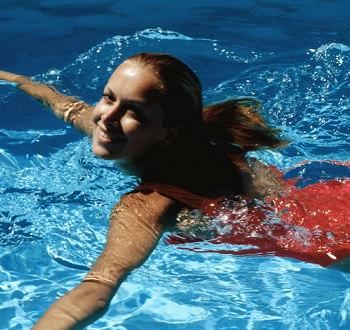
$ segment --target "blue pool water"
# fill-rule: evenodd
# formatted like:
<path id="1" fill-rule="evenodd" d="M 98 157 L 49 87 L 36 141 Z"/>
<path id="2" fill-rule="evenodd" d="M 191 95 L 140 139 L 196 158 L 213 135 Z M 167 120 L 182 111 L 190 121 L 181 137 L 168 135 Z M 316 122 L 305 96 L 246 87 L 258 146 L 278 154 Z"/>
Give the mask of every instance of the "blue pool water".
<path id="1" fill-rule="evenodd" d="M 196 71 L 203 82 L 205 102 L 209 103 L 236 96 L 254 96 L 263 102 L 265 116 L 292 142 L 285 150 L 257 152 L 258 158 L 285 170 L 304 160 L 350 160 L 350 38 L 349 34 L 350 8 L 347 0 L 329 1 L 322 0 L 296 1 L 285 0 L 199 1 L 174 2 L 158 1 L 74 1 L 59 0 L 29 2 L 5 0 L 0 3 L 0 68 L 33 76 L 39 81 L 50 83 L 63 92 L 78 96 L 91 103 L 96 102 L 111 71 L 124 57 L 143 50 L 168 52 L 180 57 Z M 97 159 L 90 152 L 89 140 L 55 118 L 38 104 L 6 84 L 0 84 L 0 329 L 29 329 L 50 303 L 78 283 L 103 247 L 109 211 L 121 195 L 135 186 L 135 180 L 118 172 L 111 163 Z M 249 256 L 241 257 L 210 253 L 197 253 L 161 243 L 145 264 L 130 275 L 118 292 L 107 314 L 87 329 L 348 329 L 350 325 L 350 275 L 345 273 L 286 258 Z M 348 172 L 332 166 L 315 167 L 311 166 L 301 168 L 297 174 L 302 177 L 302 184 L 333 178 L 350 176 Z"/>

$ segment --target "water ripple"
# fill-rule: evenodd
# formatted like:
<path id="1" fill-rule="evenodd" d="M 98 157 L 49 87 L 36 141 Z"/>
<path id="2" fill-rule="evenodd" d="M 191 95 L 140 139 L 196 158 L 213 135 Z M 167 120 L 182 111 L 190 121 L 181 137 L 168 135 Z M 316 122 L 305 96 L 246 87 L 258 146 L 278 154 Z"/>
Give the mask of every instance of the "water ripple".
<path id="1" fill-rule="evenodd" d="M 51 302 L 81 280 L 85 272 L 103 248 L 110 209 L 123 194 L 137 184 L 135 178 L 126 177 L 117 170 L 112 163 L 99 160 L 91 155 L 89 140 L 71 136 L 69 128 L 64 127 L 53 130 L 34 129 L 23 131 L 12 129 L 0 129 L 0 199 L 0 280 L 0 319 L 4 328 L 28 329 Z M 253 96 L 264 101 L 264 113 L 272 124 L 283 129 L 285 136 L 294 142 L 284 150 L 265 151 L 256 154 L 260 159 L 286 169 L 303 160 L 349 159 L 349 85 L 350 59 L 349 46 L 338 43 L 325 44 L 316 49 L 298 50 L 297 60 L 285 54 L 264 53 L 235 44 L 209 38 L 196 38 L 160 28 L 143 30 L 127 36 L 115 36 L 95 46 L 62 69 L 52 69 L 35 79 L 54 85 L 64 92 L 79 96 L 92 103 L 96 101 L 110 73 L 121 60 L 134 53 L 146 50 L 170 52 L 186 60 L 199 74 L 204 82 L 206 103 L 237 96 Z M 198 253 L 169 246 L 162 241 L 144 265 L 131 274 L 119 290 L 106 316 L 89 328 L 94 329 L 154 329 L 155 324 L 164 329 L 323 329 L 346 328 L 349 324 L 349 277 L 341 273 L 298 261 L 268 256 L 251 256 L 239 257 L 214 253 Z M 301 179 L 327 179 L 326 165 L 317 167 L 314 163 L 294 169 L 289 175 L 304 175 Z M 17 104 L 17 93 L 10 90 L 10 86 L 4 86 L 6 93 L 0 105 Z M 51 139 L 66 139 L 59 145 L 44 145 Z M 332 173 L 345 176 L 347 172 Z"/>

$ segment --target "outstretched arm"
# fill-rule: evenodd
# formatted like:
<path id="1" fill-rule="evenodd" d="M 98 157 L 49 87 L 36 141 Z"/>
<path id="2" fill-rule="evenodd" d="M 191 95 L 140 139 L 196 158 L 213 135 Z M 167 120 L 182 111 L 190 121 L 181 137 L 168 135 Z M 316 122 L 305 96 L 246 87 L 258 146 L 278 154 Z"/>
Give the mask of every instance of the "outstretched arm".
<path id="1" fill-rule="evenodd" d="M 137 192 L 123 197 L 121 201 L 114 209 L 111 215 L 109 232 L 105 249 L 81 284 L 60 299 L 46 312 L 33 329 L 37 330 L 44 329 L 60 330 L 67 329 L 80 329 L 96 320 L 104 314 L 111 299 L 127 274 L 145 261 L 156 245 L 173 210 L 174 204 L 171 200 L 154 192 L 147 194 Z"/>
<path id="2" fill-rule="evenodd" d="M 92 124 L 91 113 L 93 108 L 94 107 L 74 97 L 64 95 L 55 90 L 52 86 L 47 85 L 34 82 L 28 77 L 4 71 L 0 71 L 0 80 L 4 80 L 9 82 L 16 83 L 17 87 L 29 95 L 43 103 L 43 105 L 50 108 L 57 117 L 71 124 L 85 134 L 91 136 L 92 134 Z"/>

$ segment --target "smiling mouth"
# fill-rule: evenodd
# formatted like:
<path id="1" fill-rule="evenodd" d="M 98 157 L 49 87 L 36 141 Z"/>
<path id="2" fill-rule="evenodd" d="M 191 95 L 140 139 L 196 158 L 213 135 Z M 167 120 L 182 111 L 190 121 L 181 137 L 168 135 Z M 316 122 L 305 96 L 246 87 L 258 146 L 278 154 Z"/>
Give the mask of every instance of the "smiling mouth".
<path id="1" fill-rule="evenodd" d="M 100 128 L 98 135 L 100 141 L 104 143 L 109 143 L 122 142 L 126 140 L 125 136 L 122 135 L 117 133 L 112 133 L 104 131 L 103 132 Z"/>

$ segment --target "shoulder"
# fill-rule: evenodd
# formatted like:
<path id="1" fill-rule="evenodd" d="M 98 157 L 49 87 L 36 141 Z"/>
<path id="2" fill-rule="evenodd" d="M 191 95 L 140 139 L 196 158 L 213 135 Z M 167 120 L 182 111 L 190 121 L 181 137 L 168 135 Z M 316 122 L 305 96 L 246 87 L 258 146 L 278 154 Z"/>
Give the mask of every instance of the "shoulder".
<path id="1" fill-rule="evenodd" d="M 113 209 L 111 213 L 111 219 L 118 219 L 122 220 L 127 218 L 128 220 L 133 218 L 135 219 L 142 219 L 142 221 L 153 222 L 160 222 L 167 221 L 176 215 L 180 211 L 181 207 L 178 202 L 155 191 L 138 191 L 136 190 L 124 195 L 123 196 Z"/>

